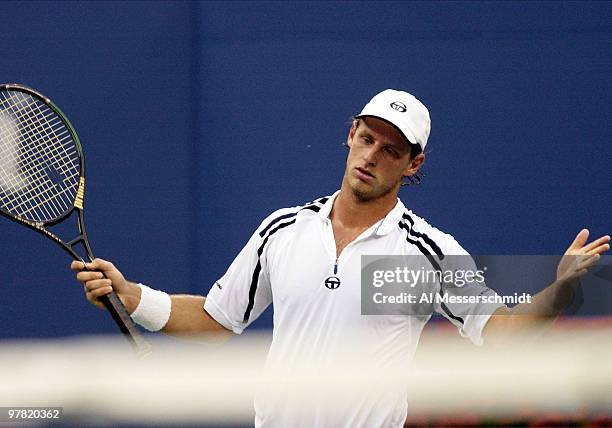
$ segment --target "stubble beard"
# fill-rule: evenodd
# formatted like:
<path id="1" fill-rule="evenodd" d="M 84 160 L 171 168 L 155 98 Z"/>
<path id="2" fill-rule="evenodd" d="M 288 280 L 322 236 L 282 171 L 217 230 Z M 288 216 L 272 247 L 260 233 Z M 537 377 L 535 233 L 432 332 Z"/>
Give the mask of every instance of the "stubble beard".
<path id="1" fill-rule="evenodd" d="M 351 185 L 349 179 L 349 187 L 353 193 L 360 202 L 369 202 L 386 196 L 393 192 L 397 184 L 397 183 L 388 186 L 377 188 L 379 189 L 373 188 L 369 190 L 370 191 L 361 189 L 357 186 Z"/>

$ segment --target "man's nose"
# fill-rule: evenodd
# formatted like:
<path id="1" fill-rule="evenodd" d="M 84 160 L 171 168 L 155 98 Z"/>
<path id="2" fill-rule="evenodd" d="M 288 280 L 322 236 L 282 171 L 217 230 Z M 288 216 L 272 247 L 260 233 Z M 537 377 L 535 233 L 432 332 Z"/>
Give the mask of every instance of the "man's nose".
<path id="1" fill-rule="evenodd" d="M 379 154 L 380 149 L 378 148 L 376 144 L 374 144 L 369 147 L 368 147 L 364 153 L 363 159 L 369 164 L 374 165 L 376 165 Z"/>

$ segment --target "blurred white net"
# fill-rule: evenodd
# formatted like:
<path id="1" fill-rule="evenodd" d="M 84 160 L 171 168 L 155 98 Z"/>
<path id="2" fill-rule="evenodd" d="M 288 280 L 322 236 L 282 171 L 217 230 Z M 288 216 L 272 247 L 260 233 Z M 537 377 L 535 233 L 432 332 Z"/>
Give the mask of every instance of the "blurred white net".
<path id="1" fill-rule="evenodd" d="M 609 327 L 594 328 L 590 325 L 586 328 L 557 330 L 538 339 L 508 347 L 476 348 L 464 340 L 449 339 L 448 334 L 429 334 L 422 345 L 413 364 L 384 370 L 370 366 L 357 355 L 337 356 L 336 364 L 314 365 L 307 361 L 292 367 L 276 367 L 271 371 L 263 371 L 269 340 L 267 335 L 235 338 L 225 345 L 203 345 L 163 339 L 153 342 L 155 352 L 149 359 L 139 360 L 131 354 L 123 339 L 105 337 L 33 342 L 18 341 L 4 342 L 0 347 L 0 406 L 63 406 L 65 418 L 85 424 L 103 421 L 109 423 L 251 425 L 253 420 L 253 396 L 257 390 L 264 399 L 286 398 L 287 408 L 297 416 L 307 414 L 313 406 L 322 406 L 331 412 L 340 404 L 375 396 L 398 387 L 408 389 L 410 415 L 426 416 L 467 414 L 491 420 L 509 418 L 529 410 L 532 416 L 553 411 L 571 419 L 579 415 L 581 419 L 612 414 L 612 331 Z"/>

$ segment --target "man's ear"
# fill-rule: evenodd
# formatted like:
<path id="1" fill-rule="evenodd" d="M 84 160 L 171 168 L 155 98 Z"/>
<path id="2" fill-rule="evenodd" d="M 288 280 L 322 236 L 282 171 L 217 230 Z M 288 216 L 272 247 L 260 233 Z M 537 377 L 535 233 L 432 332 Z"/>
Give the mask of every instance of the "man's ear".
<path id="1" fill-rule="evenodd" d="M 353 139 L 357 129 L 358 125 L 358 119 L 357 121 L 356 119 L 352 121 L 352 124 L 348 134 L 346 143 L 345 145 L 350 148 L 351 146 L 352 139 Z"/>
<path id="2" fill-rule="evenodd" d="M 406 167 L 403 172 L 403 177 L 411 176 L 415 175 L 419 170 L 421 168 L 425 161 L 425 156 L 423 152 L 412 159 L 411 160 L 410 162 Z"/>

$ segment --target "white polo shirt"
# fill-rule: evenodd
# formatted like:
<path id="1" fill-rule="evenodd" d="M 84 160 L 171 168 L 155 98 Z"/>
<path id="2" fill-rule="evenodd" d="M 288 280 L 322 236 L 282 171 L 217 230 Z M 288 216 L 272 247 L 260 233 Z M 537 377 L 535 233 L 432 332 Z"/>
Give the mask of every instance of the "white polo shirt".
<path id="1" fill-rule="evenodd" d="M 264 220 L 222 277 L 213 285 L 203 307 L 217 322 L 238 335 L 270 305 L 274 302 L 273 337 L 267 362 L 289 364 L 303 358 L 324 364 L 337 353 L 347 354 L 346 346 L 355 347 L 350 350 L 387 365 L 409 364 L 414 354 L 422 329 L 431 316 L 383 315 L 361 315 L 361 255 L 468 255 L 451 235 L 442 232 L 408 210 L 399 199 L 388 215 L 365 231 L 345 248 L 336 261 L 336 247 L 329 215 L 338 192 L 331 196 L 322 198 L 305 205 L 277 210 Z M 286 414 L 278 403 L 256 401 L 256 427 L 402 427 L 407 413 L 407 395 L 403 392 L 379 401 L 367 400 L 322 414 L 312 407 L 299 415 Z M 484 308 L 482 304 L 450 304 L 442 306 L 435 304 L 435 309 L 457 327 L 460 333 L 478 345 L 482 343 L 481 333 L 490 316 L 496 306 Z M 483 286 L 471 285 L 471 290 L 462 289 L 463 294 L 496 293 Z M 325 286 L 325 280 L 332 276 L 339 278 L 341 285 L 335 289 Z M 444 292 L 452 293 L 452 287 Z"/>

